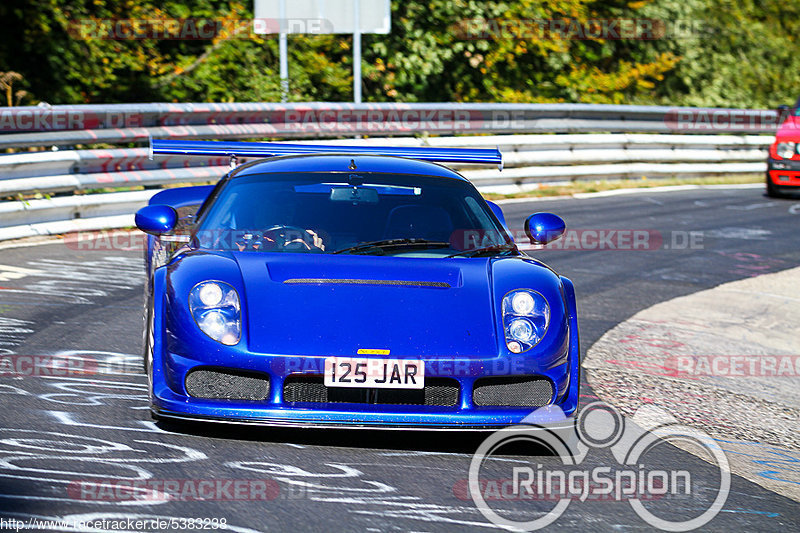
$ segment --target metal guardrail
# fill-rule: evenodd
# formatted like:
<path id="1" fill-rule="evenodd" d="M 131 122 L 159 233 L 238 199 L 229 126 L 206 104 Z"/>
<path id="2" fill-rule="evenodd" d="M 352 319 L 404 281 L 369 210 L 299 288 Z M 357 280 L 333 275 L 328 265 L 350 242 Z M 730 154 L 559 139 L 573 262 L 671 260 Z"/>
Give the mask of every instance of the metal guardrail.
<path id="1" fill-rule="evenodd" d="M 775 110 L 753 110 L 585 104 L 459 104 L 448 103 L 392 104 L 301 103 L 291 104 L 259 103 L 222 103 L 157 104 L 136 104 L 49 106 L 0 108 L 0 148 L 107 143 L 145 142 L 148 136 L 179 138 L 209 138 L 224 139 L 249 138 L 336 137 L 351 134 L 380 136 L 393 135 L 492 133 L 499 134 L 521 133 L 620 132 L 693 133 L 725 131 L 729 133 L 772 133 L 779 119 Z"/>
<path id="2" fill-rule="evenodd" d="M 318 138 L 360 135 L 368 138 L 337 140 L 337 144 L 449 147 L 499 147 L 504 155 L 505 170 L 464 166 L 462 172 L 484 191 L 507 193 L 533 187 L 543 181 L 629 177 L 753 173 L 765 171 L 766 150 L 774 137 L 759 134 L 774 132 L 779 118 L 775 111 L 574 104 L 251 104 L 132 104 L 19 108 L 0 108 L 0 148 L 19 152 L 0 155 L 0 198 L 38 193 L 59 196 L 28 201 L 8 200 L 0 203 L 0 240 L 24 236 L 132 223 L 129 214 L 145 203 L 153 191 L 101 194 L 83 194 L 96 189 L 133 186 L 157 187 L 172 184 L 215 181 L 228 170 L 228 158 L 172 156 L 149 160 L 147 148 L 72 149 L 108 144 L 144 144 L 150 136 L 188 139 L 306 138 Z M 20 151 L 33 147 L 54 148 L 47 151 Z"/>

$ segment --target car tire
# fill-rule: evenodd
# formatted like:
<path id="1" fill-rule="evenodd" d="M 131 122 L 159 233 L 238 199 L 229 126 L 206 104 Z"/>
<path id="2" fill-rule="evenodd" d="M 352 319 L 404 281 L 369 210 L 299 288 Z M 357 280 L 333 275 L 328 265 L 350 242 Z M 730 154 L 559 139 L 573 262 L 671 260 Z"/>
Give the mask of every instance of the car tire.
<path id="1" fill-rule="evenodd" d="M 152 401 L 153 384 L 152 375 L 152 370 L 153 358 L 152 354 L 153 344 L 154 315 L 153 306 L 153 298 L 151 293 L 147 299 L 143 315 L 144 316 L 143 341 L 143 369 L 147 379 L 148 394 Z M 151 410 L 150 411 L 152 420 L 157 421 L 162 419 Z"/>
<path id="2" fill-rule="evenodd" d="M 780 192 L 777 186 L 773 184 L 769 177 L 767 177 L 766 182 L 766 193 L 768 197 L 775 198 L 783 198 L 786 196 Z"/>
<path id="3" fill-rule="evenodd" d="M 144 374 L 150 378 L 151 367 L 150 362 L 152 358 L 152 340 L 153 334 L 152 330 L 153 320 L 153 304 L 152 295 L 147 298 L 143 313 L 143 357 L 142 361 Z"/>

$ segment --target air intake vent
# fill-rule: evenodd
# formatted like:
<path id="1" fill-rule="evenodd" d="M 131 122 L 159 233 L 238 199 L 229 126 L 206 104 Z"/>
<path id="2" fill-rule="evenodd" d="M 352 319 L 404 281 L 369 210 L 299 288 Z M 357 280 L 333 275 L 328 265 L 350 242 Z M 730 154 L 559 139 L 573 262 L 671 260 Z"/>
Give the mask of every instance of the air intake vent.
<path id="1" fill-rule="evenodd" d="M 186 376 L 185 384 L 188 394 L 194 397 L 209 399 L 244 400 L 258 401 L 265 400 L 269 397 L 269 379 L 268 375 L 240 373 L 226 370 L 201 369 L 192 371 Z"/>
<path id="2" fill-rule="evenodd" d="M 510 377 L 494 377 L 478 379 L 475 383 L 473 391 L 473 401 L 476 406 L 538 407 L 546 405 L 552 401 L 553 389 L 551 382 L 545 378 L 538 376 L 512 376 Z"/>
<path id="3" fill-rule="evenodd" d="M 282 282 L 285 284 L 329 284 L 362 285 L 402 286 L 415 287 L 444 288 L 450 288 L 451 284 L 444 282 L 424 281 L 402 280 L 385 280 L 363 279 L 331 278 L 290 278 Z"/>
<path id="4" fill-rule="evenodd" d="M 284 402 L 382 404 L 405 405 L 451 406 L 457 405 L 459 397 L 459 384 L 456 380 L 444 378 L 427 378 L 424 389 L 385 389 L 363 388 L 329 388 L 324 385 L 322 376 L 288 376 L 284 383 Z"/>

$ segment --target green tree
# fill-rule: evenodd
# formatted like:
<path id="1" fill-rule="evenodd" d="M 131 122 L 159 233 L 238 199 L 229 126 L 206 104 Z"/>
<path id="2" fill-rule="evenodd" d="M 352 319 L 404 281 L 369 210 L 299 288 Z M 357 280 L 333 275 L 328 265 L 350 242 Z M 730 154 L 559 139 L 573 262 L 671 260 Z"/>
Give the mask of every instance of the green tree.
<path id="1" fill-rule="evenodd" d="M 795 102 L 800 93 L 797 74 L 800 68 L 800 3 L 781 0 L 656 0 L 643 5 L 639 12 L 644 16 L 663 22 L 663 37 L 653 41 L 632 42 L 624 52 L 648 62 L 658 53 L 669 53 L 680 59 L 674 69 L 655 87 L 652 96 L 636 99 L 640 103 L 658 103 L 674 105 L 751 108 L 768 108 Z"/>
<path id="2" fill-rule="evenodd" d="M 780 0 L 516 0 L 392 0 L 392 33 L 364 36 L 364 101 L 582 102 L 751 107 L 767 107 L 794 101 L 800 93 L 795 74 L 800 68 L 797 40 L 800 33 L 800 5 Z M 0 71 L 19 73 L 23 78 L 13 80 L 15 98 L 28 103 L 43 100 L 53 104 L 160 101 L 278 101 L 279 95 L 277 37 L 250 34 L 251 0 L 2 0 L 0 13 L 6 29 L 0 37 Z M 352 37 L 326 34 L 322 36 L 289 36 L 291 101 L 350 101 L 352 97 Z M 120 19 L 182 19 L 209 18 L 225 22 L 228 33 L 207 39 L 104 39 L 96 30 L 104 21 Z M 619 38 L 562 38 L 558 32 L 535 32 L 535 23 L 545 21 L 582 26 L 594 19 L 652 20 L 660 30 L 655 39 Z"/>
<path id="3" fill-rule="evenodd" d="M 622 10 L 610 8 L 608 3 L 598 6 L 591 0 L 519 0 L 515 2 L 481 2 L 470 0 L 430 0 L 426 2 L 393 2 L 392 34 L 388 36 L 370 36 L 371 46 L 370 67 L 367 71 L 371 97 L 377 100 L 425 101 L 586 102 L 608 102 L 621 103 L 649 93 L 678 60 L 668 51 L 641 62 L 629 55 L 615 56 L 616 46 L 601 38 L 576 39 L 571 31 L 547 31 L 547 20 L 585 27 L 590 19 L 605 18 Z M 635 13 L 636 9 L 626 6 L 627 13 Z M 539 24 L 545 24 L 543 31 L 536 29 Z"/>
<path id="4" fill-rule="evenodd" d="M 156 2 L 148 0 L 5 0 L 0 6 L 0 15 L 10 30 L 0 38 L 0 66 L 23 73 L 29 90 L 39 99 L 53 103 L 88 103 L 154 101 L 234 101 L 273 100 L 279 98 L 276 39 L 249 36 L 252 13 L 239 2 L 227 0 L 205 0 Z M 340 59 L 345 51 L 338 40 L 328 36 L 292 39 L 293 99 L 337 99 L 346 88 L 348 67 Z M 213 39 L 108 39 L 109 20 L 140 21 L 190 18 L 220 20 L 225 31 Z"/>

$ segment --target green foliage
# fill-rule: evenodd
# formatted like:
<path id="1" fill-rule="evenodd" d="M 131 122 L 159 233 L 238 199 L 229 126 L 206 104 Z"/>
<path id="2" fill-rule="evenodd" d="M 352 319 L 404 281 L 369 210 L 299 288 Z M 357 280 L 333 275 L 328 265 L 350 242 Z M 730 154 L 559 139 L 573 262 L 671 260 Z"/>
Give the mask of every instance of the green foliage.
<path id="1" fill-rule="evenodd" d="M 783 0 L 708 0 L 701 2 L 694 0 L 695 7 L 691 13 L 704 29 L 697 38 L 679 40 L 676 52 L 682 58 L 674 74 L 675 84 L 662 94 L 664 99 L 676 97 L 687 105 L 770 108 L 782 104 L 794 103 L 800 94 L 798 75 L 800 71 L 800 4 Z"/>
<path id="2" fill-rule="evenodd" d="M 372 91 L 375 100 L 428 101 L 580 102 L 621 103 L 635 96 L 649 92 L 653 84 L 675 65 L 675 58 L 669 53 L 659 55 L 646 63 L 639 63 L 635 58 L 615 57 L 613 44 L 603 39 L 582 40 L 563 37 L 565 33 L 538 31 L 537 23 L 548 20 L 571 22 L 587 25 L 587 20 L 612 16 L 607 2 L 600 11 L 592 0 L 519 0 L 515 2 L 480 2 L 469 0 L 430 0 L 426 2 L 393 2 L 393 26 L 391 36 L 372 36 L 371 68 L 366 70 Z"/>
<path id="3" fill-rule="evenodd" d="M 634 98 L 635 103 L 649 104 L 749 108 L 773 108 L 778 105 L 794 103 L 800 95 L 800 85 L 797 74 L 800 70 L 800 4 L 783 0 L 653 0 L 639 9 L 639 16 L 665 21 L 663 38 L 657 40 L 620 43 L 627 50 L 618 50 L 618 54 L 626 54 L 643 62 L 652 61 L 657 54 L 670 54 L 678 59 L 677 65 L 654 88 L 652 94 Z"/>
<path id="4" fill-rule="evenodd" d="M 265 39 L 250 34 L 250 26 L 246 21 L 253 16 L 241 3 L 224 0 L 195 0 L 190 3 L 173 1 L 162 2 L 130 0 L 42 0 L 34 3 L 23 0 L 4 0 L 0 7 L 0 17 L 9 24 L 9 32 L 0 37 L 0 66 L 11 65 L 24 75 L 24 83 L 38 99 L 52 103 L 87 103 L 153 101 L 266 101 L 279 99 L 279 84 L 277 72 L 277 46 L 274 39 Z M 342 48 L 337 40 L 329 36 L 292 39 L 291 54 L 292 100 L 335 100 L 348 91 L 349 66 L 342 61 Z M 97 37 L 107 31 L 106 22 L 119 19 L 132 20 L 188 19 L 217 19 L 233 30 L 211 40 L 106 39 Z"/>
<path id="5" fill-rule="evenodd" d="M 392 0 L 392 33 L 363 36 L 364 101 L 574 102 L 766 107 L 794 101 L 800 92 L 796 79 L 800 66 L 797 42 L 800 35 L 800 4 L 778 0 L 532 0 L 500 1 L 458 0 Z M 252 0 L 2 0 L 0 17 L 6 24 L 0 39 L 0 71 L 22 74 L 13 80 L 14 103 L 87 103 L 161 101 L 278 101 L 279 95 L 277 37 L 252 35 L 247 20 L 252 18 Z M 290 101 L 350 101 L 352 97 L 352 41 L 348 35 L 289 36 Z M 231 32 L 204 40 L 119 40 L 86 37 L 97 20 L 130 19 L 178 19 L 205 18 L 222 21 Z M 653 20 L 660 32 L 657 39 L 565 39 L 551 33 L 531 31 L 537 21 L 552 20 L 584 24 L 595 19 Z M 3 104 L 12 90 L 3 88 Z M 515 28 L 529 33 L 515 36 Z"/>

